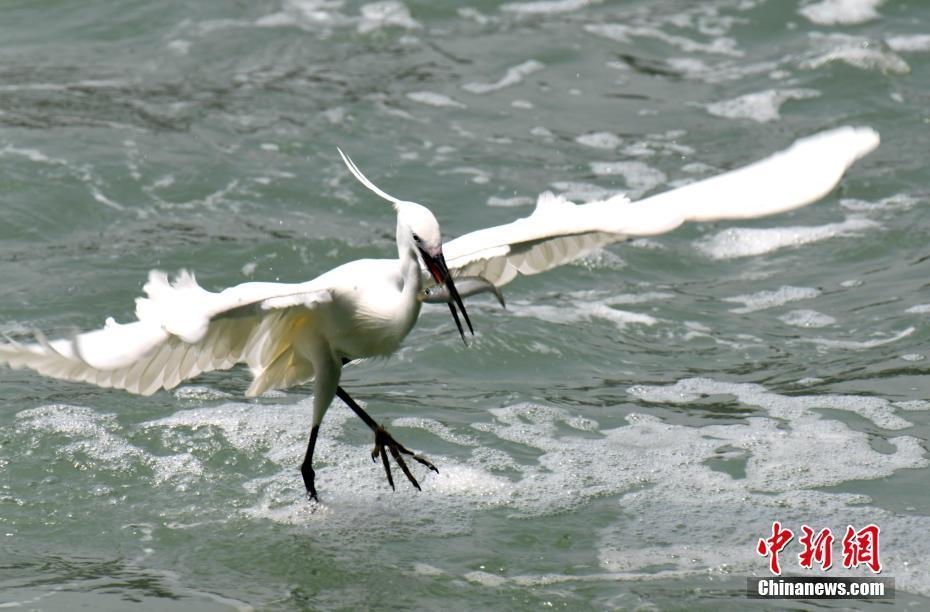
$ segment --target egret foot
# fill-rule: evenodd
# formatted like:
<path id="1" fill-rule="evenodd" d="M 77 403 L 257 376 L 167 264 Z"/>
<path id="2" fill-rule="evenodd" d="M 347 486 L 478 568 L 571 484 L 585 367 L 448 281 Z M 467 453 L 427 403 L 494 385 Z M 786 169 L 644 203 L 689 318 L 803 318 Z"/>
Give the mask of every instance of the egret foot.
<path id="1" fill-rule="evenodd" d="M 389 452 L 404 473 L 417 490 L 421 489 L 416 479 L 410 471 L 402 455 L 408 455 L 428 468 L 438 473 L 438 469 L 427 459 L 412 452 L 399 443 L 380 425 L 365 412 L 348 394 L 341 386 L 337 386 L 337 396 L 371 428 L 375 435 L 375 445 L 371 454 L 372 460 L 376 462 L 378 457 L 381 456 L 388 481 L 393 491 L 395 488 L 387 454 Z"/>
<path id="2" fill-rule="evenodd" d="M 305 485 L 307 488 L 307 501 L 319 503 L 319 499 L 316 492 L 313 480 L 313 476 L 311 475 L 309 482 L 305 479 Z M 310 471 L 312 475 L 312 468 Z"/>
<path id="3" fill-rule="evenodd" d="M 380 454 L 388 482 L 394 491 L 395 487 L 387 454 L 389 452 L 408 479 L 417 490 L 421 490 L 419 483 L 410 471 L 402 455 L 407 455 L 438 474 L 438 469 L 426 458 L 414 453 L 396 441 L 381 425 L 375 429 L 375 445 L 371 453 L 372 459 L 375 463 Z"/>

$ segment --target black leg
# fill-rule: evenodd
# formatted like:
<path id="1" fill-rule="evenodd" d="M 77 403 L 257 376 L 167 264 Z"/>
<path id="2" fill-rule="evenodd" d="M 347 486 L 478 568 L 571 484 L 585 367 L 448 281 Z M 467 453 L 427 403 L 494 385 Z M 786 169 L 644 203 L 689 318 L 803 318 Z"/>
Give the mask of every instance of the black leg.
<path id="1" fill-rule="evenodd" d="M 337 390 L 336 393 L 339 398 L 350 407 L 353 411 L 358 416 L 374 431 L 378 430 L 379 425 L 355 402 L 341 386 L 337 386 Z"/>
<path id="2" fill-rule="evenodd" d="M 312 459 L 320 425 L 314 425 L 312 428 L 305 456 L 301 468 L 301 472 L 307 492 L 308 500 L 319 502 L 314 484 L 315 478 L 315 473 L 312 467 Z"/>
<path id="3" fill-rule="evenodd" d="M 426 467 L 438 473 L 438 469 L 427 459 L 412 452 L 394 440 L 392 436 L 356 403 L 340 385 L 337 389 L 337 396 L 375 432 L 375 445 L 372 451 L 372 460 L 376 461 L 380 454 L 389 485 L 395 489 L 388 459 L 389 452 L 414 487 L 420 490 L 420 486 L 403 459 L 402 455 L 408 455 Z"/>

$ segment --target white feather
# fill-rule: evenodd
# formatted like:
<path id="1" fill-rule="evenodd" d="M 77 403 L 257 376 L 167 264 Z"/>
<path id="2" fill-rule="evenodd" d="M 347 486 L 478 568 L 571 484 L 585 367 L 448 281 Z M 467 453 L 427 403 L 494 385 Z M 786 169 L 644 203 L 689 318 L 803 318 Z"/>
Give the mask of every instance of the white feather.
<path id="1" fill-rule="evenodd" d="M 337 150 L 348 169 L 359 182 L 371 191 L 380 197 L 395 204 L 402 204 L 407 202 L 390 195 L 383 191 L 367 178 L 355 164 L 338 146 Z"/>
<path id="2" fill-rule="evenodd" d="M 833 189 L 849 165 L 878 147 L 879 135 L 870 128 L 842 127 L 799 140 L 786 150 L 744 167 L 632 203 L 622 195 L 578 206 L 548 192 L 541 195 L 532 214 L 508 224 L 479 230 L 450 241 L 444 247 L 448 267 L 461 276 L 479 275 L 499 286 L 511 281 L 518 273 L 533 274 L 561 265 L 586 254 L 598 247 L 634 236 L 656 235 L 673 230 L 684 222 L 755 218 L 790 210 L 816 201 Z"/>
<path id="3" fill-rule="evenodd" d="M 191 274 L 182 271 L 172 284 L 163 272 L 153 271 L 144 289 L 148 296 L 137 300 L 138 321 L 122 325 L 108 318 L 105 328 L 50 342 L 38 333 L 36 343 L 26 345 L 14 342 L 0 345 L 0 362 L 15 368 L 27 367 L 48 376 L 125 389 L 133 393 L 149 395 L 163 388 L 168 389 L 203 372 L 229 368 L 240 362 L 247 363 L 256 377 L 249 394 L 259 394 L 266 390 L 312 379 L 313 367 L 290 345 L 293 335 L 281 332 L 308 323 L 310 311 L 331 299 L 327 289 L 315 289 L 308 284 L 246 283 L 216 294 L 202 289 Z M 266 372 L 281 354 L 290 354 L 291 369 Z"/>

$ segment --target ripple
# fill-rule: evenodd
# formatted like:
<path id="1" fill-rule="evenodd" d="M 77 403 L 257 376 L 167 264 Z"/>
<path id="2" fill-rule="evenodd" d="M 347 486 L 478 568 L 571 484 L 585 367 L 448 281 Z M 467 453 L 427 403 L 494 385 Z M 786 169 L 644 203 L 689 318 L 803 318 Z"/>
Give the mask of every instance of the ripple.
<path id="1" fill-rule="evenodd" d="M 722 231 L 711 237 L 703 239 L 695 244 L 697 249 L 713 259 L 728 259 L 766 254 L 788 247 L 793 247 L 815 243 L 841 236 L 852 235 L 865 230 L 881 227 L 879 223 L 868 219 L 854 217 L 843 222 L 809 227 L 782 227 L 762 229 L 733 228 Z"/>
<path id="2" fill-rule="evenodd" d="M 416 102 L 427 105 L 437 107 L 467 108 L 466 105 L 443 94 L 426 91 L 407 92 L 406 97 Z"/>
<path id="3" fill-rule="evenodd" d="M 780 119 L 780 107 L 788 101 L 814 98 L 820 96 L 820 92 L 810 89 L 788 89 L 782 90 L 770 89 L 764 91 L 743 95 L 733 99 L 712 103 L 706 106 L 709 113 L 716 116 L 733 119 L 748 119 L 760 123 L 766 123 Z"/>
<path id="4" fill-rule="evenodd" d="M 489 83 L 469 82 L 462 85 L 463 89 L 474 94 L 485 94 L 500 90 L 517 84 L 521 82 L 528 76 L 541 70 L 545 67 L 541 62 L 531 59 L 508 69 L 503 77 L 501 77 L 497 82 Z"/>
<path id="5" fill-rule="evenodd" d="M 767 309 L 793 302 L 812 299 L 820 295 L 822 291 L 816 288 L 787 286 L 783 286 L 773 291 L 766 290 L 751 294 L 741 295 L 723 298 L 723 301 L 743 303 L 745 307 L 730 309 L 732 313 L 744 314 Z"/>

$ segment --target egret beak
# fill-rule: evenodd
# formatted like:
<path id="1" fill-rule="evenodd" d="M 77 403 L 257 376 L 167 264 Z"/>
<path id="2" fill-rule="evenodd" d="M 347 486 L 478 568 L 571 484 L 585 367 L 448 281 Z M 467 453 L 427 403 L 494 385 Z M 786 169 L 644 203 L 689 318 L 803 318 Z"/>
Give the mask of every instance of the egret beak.
<path id="1" fill-rule="evenodd" d="M 474 335 L 473 328 L 462 300 L 456 288 L 443 256 L 441 249 L 436 249 L 431 253 L 421 247 L 420 251 L 424 262 L 429 272 L 435 281 L 440 284 L 445 284 L 453 300 L 449 302 L 449 308 L 463 341 L 468 345 L 464 335 L 464 331 L 455 306 L 457 305 L 463 316 L 470 332 Z"/>

